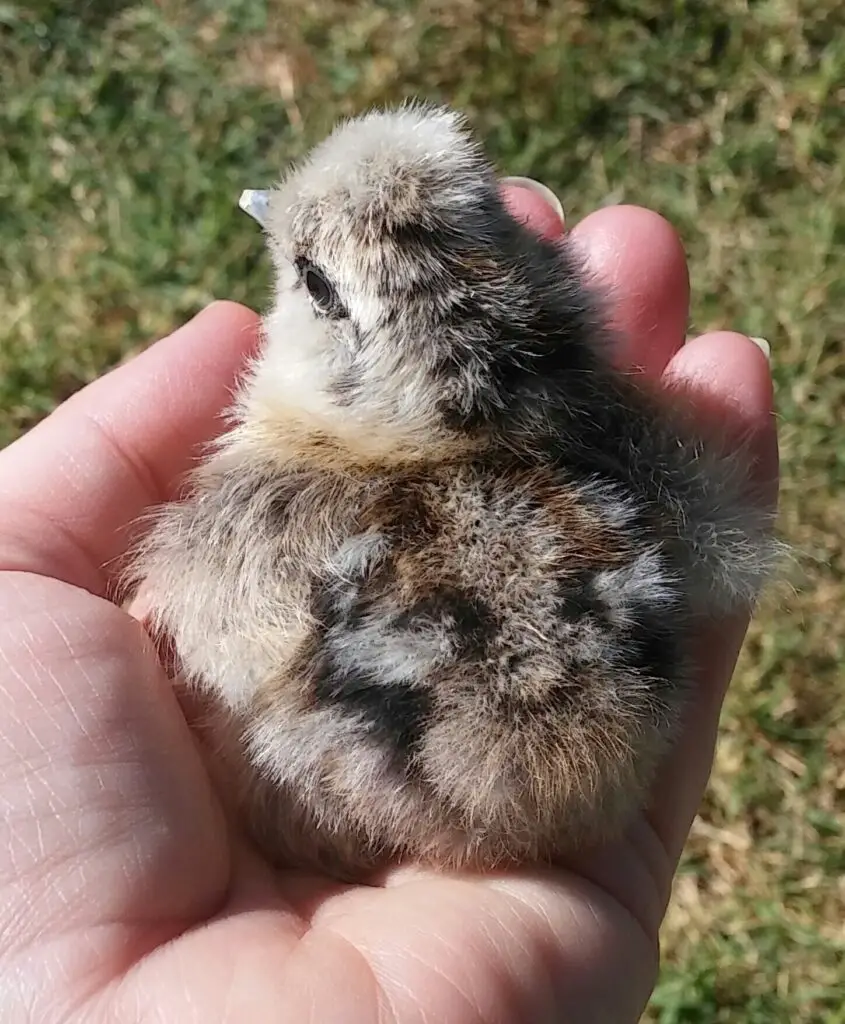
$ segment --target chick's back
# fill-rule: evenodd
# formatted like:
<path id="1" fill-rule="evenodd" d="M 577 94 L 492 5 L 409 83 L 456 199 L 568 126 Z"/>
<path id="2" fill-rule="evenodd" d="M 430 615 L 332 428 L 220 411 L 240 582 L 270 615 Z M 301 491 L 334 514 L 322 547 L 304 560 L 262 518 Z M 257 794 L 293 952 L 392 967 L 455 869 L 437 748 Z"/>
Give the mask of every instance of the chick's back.
<path id="1" fill-rule="evenodd" d="M 273 854 L 288 863 L 318 863 L 340 874 L 398 857 L 480 866 L 547 857 L 601 838 L 620 824 L 643 795 L 683 698 L 685 597 L 661 544 L 660 519 L 613 483 L 583 478 L 500 451 L 401 468 L 344 473 L 308 463 L 283 474 L 230 449 L 203 467 L 191 499 L 166 509 L 146 553 L 144 575 L 160 629 L 175 639 L 186 677 L 217 700 L 221 711 L 208 719 L 213 744 L 232 753 L 244 744 L 239 796 Z"/>

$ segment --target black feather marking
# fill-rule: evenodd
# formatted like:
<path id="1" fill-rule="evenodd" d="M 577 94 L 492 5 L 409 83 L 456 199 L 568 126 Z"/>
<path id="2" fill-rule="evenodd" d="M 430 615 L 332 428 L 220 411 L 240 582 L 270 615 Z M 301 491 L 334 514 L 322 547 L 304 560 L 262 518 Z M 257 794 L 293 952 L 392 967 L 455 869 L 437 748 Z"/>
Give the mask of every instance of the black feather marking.
<path id="1" fill-rule="evenodd" d="M 401 760 L 396 766 L 406 773 L 411 770 L 413 756 L 422 744 L 432 702 L 429 692 L 399 683 L 384 683 L 376 674 L 358 666 L 339 666 L 325 645 L 329 630 L 346 630 L 352 633 L 365 622 L 392 575 L 389 567 L 376 574 L 374 593 L 348 581 L 316 579 L 312 586 L 311 610 L 318 624 L 311 670 L 314 698 L 318 705 L 337 707 L 356 716 L 375 740 Z M 354 588 L 355 598 L 348 600 L 350 587 Z"/>
<path id="2" fill-rule="evenodd" d="M 442 585 L 432 593 L 416 601 L 411 607 L 400 614 L 394 622 L 394 628 L 401 630 L 414 628 L 429 623 L 445 624 L 456 641 L 456 645 L 465 657 L 479 657 L 483 655 L 489 643 L 495 636 L 498 630 L 496 617 L 485 600 L 478 595 L 457 587 Z"/>
<path id="3" fill-rule="evenodd" d="M 669 687 L 677 686 L 682 681 L 684 664 L 682 636 L 685 632 L 683 613 L 667 608 L 658 609 L 641 604 L 629 611 L 629 618 L 633 620 L 630 627 L 630 637 L 627 646 L 627 661 L 641 674 L 657 683 L 662 682 Z"/>
<path id="4" fill-rule="evenodd" d="M 430 693 L 407 685 L 382 683 L 370 673 L 362 670 L 341 670 L 327 658 L 316 674 L 314 693 L 317 702 L 324 706 L 337 706 L 357 716 L 376 740 L 406 758 L 410 758 L 421 746 L 432 705 Z"/>
<path id="5" fill-rule="evenodd" d="M 599 620 L 605 617 L 607 609 L 595 587 L 595 572 L 585 571 L 567 577 L 558 584 L 557 591 L 560 614 L 567 619 L 578 620 L 588 616 L 593 616 Z"/>

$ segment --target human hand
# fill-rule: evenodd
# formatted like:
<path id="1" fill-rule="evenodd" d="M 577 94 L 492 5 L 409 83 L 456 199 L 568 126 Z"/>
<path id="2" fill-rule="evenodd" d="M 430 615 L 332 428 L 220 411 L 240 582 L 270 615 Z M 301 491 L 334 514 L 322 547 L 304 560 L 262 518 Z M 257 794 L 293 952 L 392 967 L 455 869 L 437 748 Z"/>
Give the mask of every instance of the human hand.
<path id="1" fill-rule="evenodd" d="M 563 869 L 460 879 L 409 868 L 391 872 L 381 887 L 341 886 L 303 873 L 273 873 L 225 819 L 172 690 L 142 627 L 108 599 L 112 567 L 129 542 L 133 521 L 150 506 L 173 497 L 198 445 L 223 428 L 218 416 L 245 355 L 256 342 L 257 317 L 241 306 L 217 303 L 173 335 L 82 391 L 0 456 L 0 610 L 0 672 L 5 708 L 0 736 L 0 979 L 5 1021 L 102 1020 L 357 1022 L 628 1022 L 637 1020 L 656 979 L 658 933 L 674 869 L 709 773 L 718 713 L 747 622 L 715 624 L 702 638 L 698 693 L 684 734 L 656 784 L 650 808 L 619 841 Z M 777 460 L 769 371 L 761 351 L 743 336 L 716 332 L 683 345 L 688 308 L 687 266 L 675 234 L 663 220 L 642 209 L 619 207 L 592 214 L 573 231 L 597 274 L 613 289 L 616 317 L 631 346 L 619 359 L 640 364 L 655 382 L 684 381 L 703 416 L 718 416 L 755 435 L 761 479 L 775 481 Z M 511 188 L 511 208 L 547 235 L 560 231 L 536 195 Z"/>

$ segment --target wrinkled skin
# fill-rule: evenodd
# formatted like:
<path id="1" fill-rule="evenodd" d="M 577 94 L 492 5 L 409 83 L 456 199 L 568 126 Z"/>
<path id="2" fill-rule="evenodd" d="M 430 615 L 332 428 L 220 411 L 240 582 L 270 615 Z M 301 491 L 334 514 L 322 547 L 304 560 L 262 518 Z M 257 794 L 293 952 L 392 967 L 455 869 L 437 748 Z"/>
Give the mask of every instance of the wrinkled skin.
<path id="1" fill-rule="evenodd" d="M 216 303 L 182 329 L 72 398 L 28 435 L 0 454 L 0 603 L 0 673 L 4 711 L 0 728 L 0 984 L 4 1021 L 189 1021 L 390 1022 L 634 1022 L 655 984 L 659 929 L 677 860 L 709 773 L 719 708 L 747 625 L 743 620 L 713 624 L 702 630 L 699 691 L 682 741 L 656 786 L 649 810 L 621 841 L 561 870 L 483 878 L 447 878 L 408 869 L 392 873 L 374 887 L 339 887 L 322 878 L 270 872 L 225 817 L 164 672 L 141 626 L 108 599 L 110 578 L 144 508 L 173 495 L 199 444 L 223 428 L 219 413 L 256 334 L 256 314 L 232 303 Z M 620 207 L 593 213 L 574 230 L 597 274 L 613 288 L 617 321 L 629 338 L 619 361 L 639 365 L 654 379 L 684 379 L 702 413 L 755 433 L 761 475 L 774 497 L 777 461 L 769 368 L 760 350 L 741 334 L 713 333 L 682 346 L 688 309 L 687 269 L 677 237 L 665 221 L 643 209 Z M 552 212 L 532 193 L 511 187 L 507 197 L 515 213 L 549 236 L 562 231 Z"/>

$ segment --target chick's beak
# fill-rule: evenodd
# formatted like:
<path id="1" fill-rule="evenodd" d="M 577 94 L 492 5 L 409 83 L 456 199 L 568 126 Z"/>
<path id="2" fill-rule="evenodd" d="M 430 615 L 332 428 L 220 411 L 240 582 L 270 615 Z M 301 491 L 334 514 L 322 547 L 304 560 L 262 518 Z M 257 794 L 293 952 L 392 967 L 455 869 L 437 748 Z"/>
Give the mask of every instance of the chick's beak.
<path id="1" fill-rule="evenodd" d="M 270 192 L 266 190 L 247 189 L 242 192 L 239 201 L 239 207 L 257 222 L 262 228 L 266 227 Z"/>

